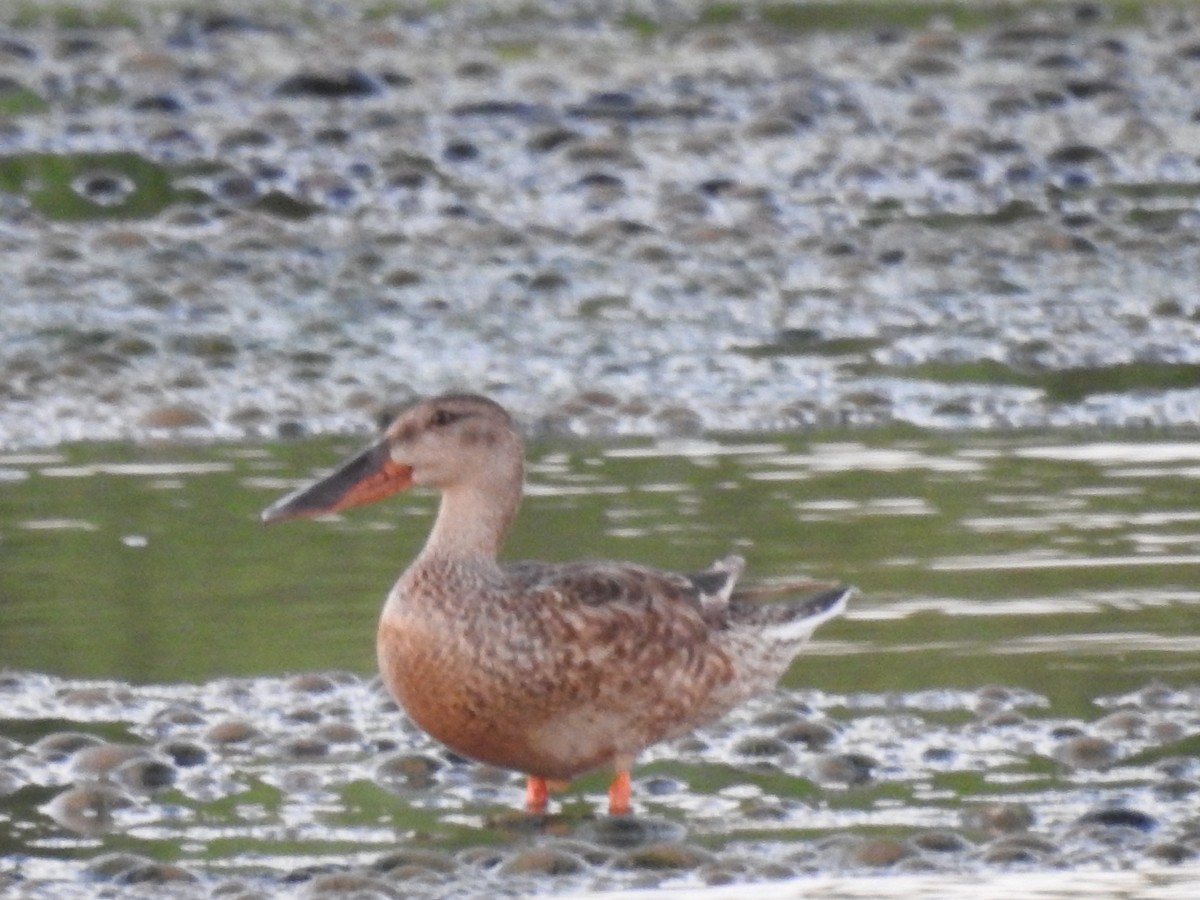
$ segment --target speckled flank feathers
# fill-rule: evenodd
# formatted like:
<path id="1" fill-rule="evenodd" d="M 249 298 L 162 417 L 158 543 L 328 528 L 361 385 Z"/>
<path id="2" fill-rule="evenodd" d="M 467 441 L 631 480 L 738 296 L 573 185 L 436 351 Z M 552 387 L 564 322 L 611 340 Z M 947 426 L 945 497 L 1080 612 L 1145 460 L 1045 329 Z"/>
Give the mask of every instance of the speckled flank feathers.
<path id="1" fill-rule="evenodd" d="M 326 478 L 283 499 L 263 513 L 266 520 L 314 514 L 376 499 L 378 484 L 394 490 L 413 484 L 434 487 L 443 493 L 438 515 L 425 547 L 391 591 L 380 619 L 377 648 L 380 668 L 388 688 L 416 723 L 459 754 L 530 775 L 530 806 L 545 806 L 545 779 L 564 780 L 600 766 L 612 766 L 619 774 L 610 791 L 610 811 L 628 809 L 628 769 L 641 749 L 715 719 L 746 698 L 773 685 L 815 627 L 841 612 L 852 589 L 832 587 L 792 603 L 764 603 L 765 596 L 813 590 L 813 583 L 735 590 L 745 560 L 733 555 L 696 574 L 673 573 L 622 562 L 498 563 L 497 551 L 522 499 L 524 447 L 509 415 L 493 401 L 467 394 L 427 400 L 407 410 L 388 428 L 382 441 Z"/>

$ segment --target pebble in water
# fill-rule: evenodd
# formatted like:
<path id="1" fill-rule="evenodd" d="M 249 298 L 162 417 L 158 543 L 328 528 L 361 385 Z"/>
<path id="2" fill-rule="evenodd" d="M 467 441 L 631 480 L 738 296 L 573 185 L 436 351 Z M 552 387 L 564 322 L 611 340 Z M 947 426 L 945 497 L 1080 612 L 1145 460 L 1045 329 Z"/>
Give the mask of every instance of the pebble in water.
<path id="1" fill-rule="evenodd" d="M 814 774 L 820 782 L 852 786 L 863 785 L 872 781 L 872 771 L 877 765 L 876 760 L 861 754 L 845 753 L 843 754 L 826 754 L 819 757 L 814 766 Z"/>
<path id="2" fill-rule="evenodd" d="M 286 78 L 277 85 L 274 91 L 276 96 L 288 98 L 299 97 L 323 100 L 334 100 L 375 95 L 380 91 L 380 86 L 373 78 L 361 71 L 350 69 L 339 72 L 326 73 L 304 72 Z"/>
<path id="3" fill-rule="evenodd" d="M 101 739 L 93 735 L 79 732 L 58 732 L 46 736 L 38 740 L 31 748 L 35 754 L 43 760 L 48 762 L 65 761 L 84 748 L 96 746 L 103 744 Z"/>
<path id="4" fill-rule="evenodd" d="M 994 802 L 980 805 L 971 805 L 964 810 L 963 823 L 965 828 L 1001 834 L 1025 831 L 1034 825 L 1035 817 L 1027 805 L 1020 803 Z"/>
<path id="5" fill-rule="evenodd" d="M 81 748 L 71 756 L 72 768 L 78 776 L 94 778 L 100 778 L 106 776 L 119 766 L 133 760 L 147 759 L 151 754 L 146 747 L 134 745 L 107 743 L 100 743 Z"/>
<path id="6" fill-rule="evenodd" d="M 172 863 L 151 862 L 127 869 L 114 879 L 115 883 L 125 885 L 169 885 L 195 883 L 200 881 L 199 876 L 185 867 Z"/>
<path id="7" fill-rule="evenodd" d="M 790 750 L 787 743 L 777 738 L 758 735 L 752 735 L 740 739 L 734 747 L 734 752 L 745 757 L 758 758 L 766 758 L 781 757 L 790 755 Z"/>
<path id="8" fill-rule="evenodd" d="M 1155 818 L 1143 812 L 1125 807 L 1110 807 L 1087 813 L 1077 821 L 1082 825 L 1098 825 L 1108 828 L 1128 828 L 1144 832 L 1148 832 L 1153 830 L 1159 825 Z"/>
<path id="9" fill-rule="evenodd" d="M 326 784 L 318 772 L 306 769 L 292 767 L 286 769 L 277 778 L 278 787 L 287 794 L 313 794 L 322 790 Z"/>
<path id="10" fill-rule="evenodd" d="M 129 871 L 146 866 L 151 865 L 153 861 L 148 857 L 126 852 L 101 854 L 90 861 L 83 870 L 83 875 L 87 880 L 100 882 L 115 881 Z"/>
<path id="11" fill-rule="evenodd" d="M 1173 842 L 1167 842 L 1153 845 L 1147 849 L 1146 854 L 1149 859 L 1166 863 L 1170 865 L 1176 865 L 1193 861 L 1200 856 L 1200 851 L 1184 844 Z"/>
<path id="12" fill-rule="evenodd" d="M 997 839 L 985 847 L 981 859 L 986 864 L 1001 867 L 1041 867 L 1048 863 L 1058 852 L 1058 848 L 1050 842 L 1028 837 L 1010 837 Z"/>
<path id="13" fill-rule="evenodd" d="M 446 874 L 454 872 L 457 867 L 455 860 L 447 854 L 432 850 L 414 849 L 406 849 L 385 854 L 370 865 L 371 871 L 391 878 L 396 871 L 402 869 L 419 869 L 431 873 Z"/>
<path id="14" fill-rule="evenodd" d="M 133 696 L 129 690 L 123 686 L 115 686 L 111 685 L 100 688 L 75 688 L 62 692 L 61 700 L 69 706 L 86 707 L 123 706 L 133 701 Z"/>
<path id="15" fill-rule="evenodd" d="M 316 736 L 309 736 L 305 737 L 297 737 L 286 740 L 279 749 L 285 757 L 296 759 L 307 759 L 323 757 L 329 754 L 329 744 L 324 740 Z"/>
<path id="16" fill-rule="evenodd" d="M 440 762 L 428 756 L 403 753 L 384 758 L 375 768 L 375 779 L 379 784 L 392 790 L 422 790 L 432 787 L 436 781 L 436 773 L 443 767 Z"/>
<path id="17" fill-rule="evenodd" d="M 694 846 L 674 842 L 651 844 L 635 848 L 629 851 L 615 862 L 620 867 L 639 870 L 681 870 L 694 869 L 714 860 L 714 856 L 710 853 Z"/>
<path id="18" fill-rule="evenodd" d="M 1193 114 L 1184 85 L 1195 63 L 1144 21 L 1078 21 L 1066 7 L 955 31 L 893 26 L 881 42 L 874 29 L 767 29 L 749 19 L 700 25 L 699 7 L 635 41 L 622 21 L 565 15 L 517 23 L 488 9 L 429 12 L 422 27 L 359 10 L 264 28 L 205 30 L 181 10 L 143 16 L 96 39 L 83 24 L 78 39 L 34 38 L 0 92 L 31 110 L 2 129 L 9 159 L 75 157 L 120 146 L 166 186 L 147 191 L 143 175 L 105 164 L 83 166 L 68 194 L 101 210 L 94 222 L 56 221 L 52 242 L 41 229 L 15 229 L 5 238 L 14 273 L 7 306 L 39 345 L 5 344 L 0 444 L 68 439 L 86 421 L 95 437 L 141 437 L 176 428 L 219 437 L 264 436 L 299 426 L 311 431 L 368 431 L 372 416 L 349 400 L 368 381 L 378 392 L 430 392 L 486 382 L 534 428 L 626 433 L 904 422 L 925 426 L 1188 424 L 1196 421 L 1195 330 L 1187 287 L 1195 281 L 1186 193 L 1199 167 L 1186 151 Z M 83 330 L 109 329 L 129 349 L 70 354 L 60 325 L 66 305 Z M 198 327 L 231 338 L 235 354 L 139 352 L 130 337 L 161 349 Z M 871 341 L 839 355 L 777 340 L 793 321 L 838 341 Z M 1084 397 L 1060 397 L 1055 377 L 1094 366 L 1100 379 Z M 41 303 L 50 259 L 80 288 L 49 307 Z M 12 199 L 10 216 L 46 216 L 31 178 Z M 138 239 L 79 252 L 77 234 L 119 230 Z M 536 367 L 514 317 L 532 311 L 540 326 Z M 359 260 L 362 245 L 381 247 L 395 282 Z M 563 397 L 608 393 L 619 403 L 583 412 Z M 288 361 L 298 345 L 331 360 L 298 373 Z M 1054 38 L 1016 38 L 1036 16 L 1054 20 Z M 111 302 L 125 290 L 166 298 L 158 307 Z M 133 201 L 167 192 L 173 197 L 154 219 Z M 316 381 L 301 422 L 295 401 L 298 376 Z M 410 358 L 402 384 L 390 364 L 398 340 Z M 42 109 L 73 124 L 46 138 Z M 312 332 L 307 311 L 322 308 L 327 327 Z M 272 53 L 246 52 L 250 38 L 272 41 Z M 959 363 L 983 366 L 970 379 L 952 371 Z M 555 66 L 566 51 L 579 65 Z"/>
<path id="19" fill-rule="evenodd" d="M 80 834 L 97 834 L 112 830 L 116 825 L 115 814 L 134 806 L 134 801 L 115 787 L 102 784 L 91 784 L 69 789 L 58 795 L 44 807 L 46 813 L 62 826 Z"/>
<path id="20" fill-rule="evenodd" d="M 69 774 L 80 781 L 60 791 L 41 811 L 72 832 L 96 836 L 137 821 L 148 836 L 160 828 L 186 837 L 195 817 L 173 811 L 182 805 L 210 824 L 222 822 L 220 809 L 232 808 L 234 819 L 219 826 L 246 835 L 274 821 L 276 805 L 300 829 L 309 816 L 355 821 L 355 804 L 365 801 L 368 820 L 345 826 L 372 847 L 358 863 L 347 864 L 333 851 L 271 883 L 303 884 L 303 891 L 333 894 L 337 885 L 384 886 L 393 893 L 423 886 L 439 890 L 480 878 L 497 878 L 515 890 L 542 890 L 549 882 L 575 886 L 652 886 L 684 876 L 709 885 L 835 870 L 900 873 L 965 871 L 974 865 L 1016 870 L 1088 864 L 1109 859 L 1185 862 L 1200 852 L 1200 841 L 1181 826 L 1199 769 L 1187 753 L 1156 757 L 1141 803 L 1096 804 L 1092 770 L 1064 766 L 1055 777 L 1058 802 L 1040 823 L 1033 806 L 986 798 L 987 790 L 963 813 L 962 829 L 868 836 L 827 824 L 838 808 L 819 801 L 823 792 L 844 790 L 846 779 L 819 790 L 802 776 L 815 759 L 799 742 L 786 743 L 788 755 L 765 757 L 746 755 L 747 741 L 776 740 L 775 731 L 828 713 L 841 752 L 823 755 L 856 778 L 864 771 L 887 774 L 854 784 L 849 796 L 876 816 L 907 815 L 920 804 L 918 783 L 942 772 L 990 771 L 978 754 L 989 741 L 1004 750 L 1005 771 L 1016 773 L 1022 752 L 1039 780 L 1047 777 L 1038 747 L 1086 738 L 1093 725 L 1043 716 L 1021 726 L 1021 742 L 1015 744 L 1008 729 L 988 730 L 973 717 L 982 699 L 971 692 L 825 699 L 802 708 L 785 692 L 762 700 L 715 727 L 663 749 L 653 766 L 670 765 L 684 777 L 646 774 L 643 783 L 662 782 L 666 792 L 644 791 L 646 805 L 662 804 L 667 816 L 589 817 L 486 816 L 520 794 L 512 774 L 466 763 L 440 751 L 378 700 L 377 684 L 356 679 L 298 684 L 264 679 L 196 686 L 180 699 L 145 701 L 129 689 L 147 735 L 173 734 L 157 746 L 96 740 L 83 732 L 55 731 L 53 740 L 9 747 L 11 769 L 24 783 Z M 443 847 L 395 846 L 395 834 L 444 811 L 475 816 L 506 835 L 504 842 L 451 854 Z M 314 701 L 323 717 L 345 717 L 361 741 L 325 746 L 327 755 L 296 760 L 288 750 L 301 736 L 279 699 L 299 694 Z M 113 883 L 201 878 L 186 859 L 148 864 L 127 861 L 128 875 L 111 875 Z M 761 839 L 763 824 L 815 830 L 818 836 L 774 845 Z M 177 768 L 166 748 L 177 742 L 201 751 L 193 765 Z M 736 842 L 714 850 L 712 833 L 757 834 L 754 849 Z M 1158 747 L 1148 732 L 1121 737 L 1133 753 Z M 709 794 L 695 790 L 708 772 L 734 782 Z M 1013 694 L 1009 706 L 1039 706 L 1039 698 Z M 949 728 L 938 710 L 962 709 Z M 214 730 L 236 739 L 231 745 L 209 739 Z M 157 789 L 176 778 L 170 802 Z M 381 757 L 372 747 L 388 742 L 396 749 Z M 880 757 L 856 753 L 856 747 L 873 747 Z M 897 764 L 890 755 L 902 748 L 906 762 Z M 69 758 L 56 754 L 62 746 L 76 747 Z M 227 718 L 234 697 L 240 717 Z M 385 808 L 381 833 L 376 803 Z M 66 692 L 45 688 L 60 700 Z"/>
<path id="21" fill-rule="evenodd" d="M 23 783 L 21 777 L 18 772 L 4 767 L 0 767 L 0 797 L 4 797 L 10 795 L 19 789 Z"/>
<path id="22" fill-rule="evenodd" d="M 154 793 L 166 789 L 176 782 L 176 771 L 174 766 L 160 759 L 147 757 L 131 759 L 115 767 L 111 772 L 110 777 L 114 783 L 136 794 Z"/>
<path id="23" fill-rule="evenodd" d="M 1055 759 L 1073 768 L 1088 769 L 1104 769 L 1112 765 L 1118 758 L 1118 750 L 1115 744 L 1103 738 L 1087 735 L 1074 735 L 1068 737 L 1053 750 Z"/>
<path id="24" fill-rule="evenodd" d="M 1187 730 L 1183 723 L 1172 721 L 1160 721 L 1154 723 L 1150 729 L 1150 734 L 1155 741 L 1165 744 L 1176 742 L 1184 738 L 1187 734 Z"/>
<path id="25" fill-rule="evenodd" d="M 390 885 L 383 881 L 366 876 L 347 873 L 319 874 L 308 882 L 303 893 L 304 897 L 353 897 L 357 900 L 395 900 L 396 892 Z"/>
<path id="26" fill-rule="evenodd" d="M 1154 790 L 1159 797 L 1166 800 L 1180 800 L 1197 793 L 1200 789 L 1200 782 L 1189 779 L 1169 779 L 1155 785 Z"/>
<path id="27" fill-rule="evenodd" d="M 287 684 L 287 688 L 294 692 L 304 694 L 328 694 L 336 689 L 336 683 L 331 677 L 322 673 L 303 673 L 292 677 Z"/>
<path id="28" fill-rule="evenodd" d="M 582 839 L 606 847 L 621 849 L 678 841 L 684 835 L 684 829 L 676 823 L 647 816 L 628 815 L 602 818 L 584 824 L 578 831 L 577 836 Z"/>
<path id="29" fill-rule="evenodd" d="M 1142 713 L 1130 710 L 1115 712 L 1096 721 L 1095 726 L 1097 730 L 1125 737 L 1138 737 L 1144 734 L 1149 726 L 1147 717 Z"/>
<path id="30" fill-rule="evenodd" d="M 836 737 L 836 731 L 826 724 L 807 720 L 802 720 L 782 726 L 778 733 L 778 737 L 785 742 L 803 744 L 809 751 L 818 751 L 823 749 L 831 743 Z"/>
<path id="31" fill-rule="evenodd" d="M 155 713 L 152 720 L 160 733 L 165 733 L 182 728 L 188 728 L 204 724 L 206 720 L 200 711 L 190 706 L 178 704 L 172 704 L 164 707 Z"/>
<path id="32" fill-rule="evenodd" d="M 189 768 L 199 766 L 208 761 L 209 753 L 204 747 L 197 743 L 187 740 L 169 740 L 159 745 L 157 749 L 171 760 L 176 767 Z"/>
<path id="33" fill-rule="evenodd" d="M 586 863 L 579 857 L 572 853 L 549 846 L 541 846 L 518 851 L 500 865 L 498 871 L 504 876 L 523 875 L 536 875 L 557 876 L 578 874 L 586 869 Z"/>
<path id="34" fill-rule="evenodd" d="M 195 407 L 187 404 L 169 404 L 150 409 L 141 417 L 141 423 L 145 428 L 153 430 L 160 429 L 165 429 L 169 430 L 206 427 L 209 423 L 208 418 L 202 411 Z"/>
<path id="35" fill-rule="evenodd" d="M 205 740 L 214 745 L 224 748 L 241 746 L 256 742 L 263 737 L 262 732 L 250 723 L 234 719 L 216 723 L 205 732 Z"/>
<path id="36" fill-rule="evenodd" d="M 974 845 L 962 836 L 954 832 L 944 831 L 934 831 L 917 835 L 913 840 L 914 846 L 925 852 L 938 854 L 947 853 L 964 853 L 973 849 Z"/>
<path id="37" fill-rule="evenodd" d="M 856 862 L 870 868 L 883 868 L 892 867 L 902 860 L 911 856 L 913 851 L 901 841 L 889 838 L 873 838 L 865 841 L 856 847 L 853 855 Z"/>
<path id="38" fill-rule="evenodd" d="M 362 732 L 351 724 L 340 722 L 331 722 L 321 726 L 314 736 L 332 745 L 350 745 L 361 744 L 364 739 Z"/>

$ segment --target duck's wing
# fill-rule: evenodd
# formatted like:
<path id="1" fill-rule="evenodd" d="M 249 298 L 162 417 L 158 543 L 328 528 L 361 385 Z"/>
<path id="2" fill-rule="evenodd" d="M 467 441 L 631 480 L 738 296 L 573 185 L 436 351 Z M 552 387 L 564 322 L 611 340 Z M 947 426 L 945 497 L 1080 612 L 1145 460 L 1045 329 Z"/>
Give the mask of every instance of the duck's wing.
<path id="1" fill-rule="evenodd" d="M 832 614 L 838 603 L 832 596 L 788 612 L 738 598 L 734 585 L 743 565 L 741 558 L 731 557 L 698 574 L 674 573 L 620 562 L 588 562 L 561 564 L 522 563 L 505 567 L 503 593 L 523 607 L 523 634 L 519 651 L 508 655 L 507 670 L 520 669 L 521 697 L 529 698 L 558 730 L 564 721 L 582 733 L 594 733 L 604 723 L 622 737 L 614 741 L 620 752 L 632 752 L 716 718 L 742 699 L 775 683 L 796 648 L 784 644 L 801 627 L 797 621 Z"/>
<path id="2" fill-rule="evenodd" d="M 520 591 L 540 601 L 567 608 L 574 606 L 617 617 L 678 618 L 682 626 L 706 629 L 721 625 L 737 580 L 744 567 L 744 559 L 730 555 L 703 572 L 679 573 L 620 562 L 580 562 L 560 564 L 526 562 L 507 565 L 504 572 Z"/>
<path id="3" fill-rule="evenodd" d="M 617 562 L 585 562 L 562 564 L 517 564 L 505 568 L 510 595 L 519 593 L 522 605 L 533 615 L 525 617 L 528 641 L 518 663 L 528 671 L 522 688 L 539 696 L 541 706 L 568 709 L 579 729 L 593 728 L 596 721 L 609 721 L 622 734 L 621 745 L 632 751 L 696 726 L 715 692 L 723 692 L 737 679 L 739 661 L 731 656 L 719 636 L 724 628 L 725 610 L 740 563 L 727 561 L 694 576 Z"/>

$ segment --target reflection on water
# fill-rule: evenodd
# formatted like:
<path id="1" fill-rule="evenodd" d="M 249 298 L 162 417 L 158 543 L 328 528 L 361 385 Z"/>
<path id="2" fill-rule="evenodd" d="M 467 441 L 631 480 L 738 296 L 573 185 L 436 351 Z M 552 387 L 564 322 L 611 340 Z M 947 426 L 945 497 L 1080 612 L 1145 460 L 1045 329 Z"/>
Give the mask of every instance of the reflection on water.
<path id="1" fill-rule="evenodd" d="M 1014 439 L 889 439 L 881 434 L 868 440 L 681 440 L 604 446 L 535 446 L 531 452 L 528 497 L 507 553 L 514 558 L 629 558 L 667 567 L 696 568 L 734 548 L 748 558 L 750 578 L 808 575 L 853 581 L 862 591 L 846 618 L 822 630 L 817 642 L 835 641 L 841 655 L 866 657 L 928 644 L 931 655 L 918 677 L 958 686 L 1016 682 L 1078 707 L 1095 691 L 1130 688 L 1130 673 L 1181 665 L 1176 642 L 1198 601 L 1194 586 L 1200 564 L 1200 515 L 1193 502 L 1200 442 L 1127 440 L 1061 445 Z M 152 682 L 311 669 L 371 670 L 371 633 L 381 597 L 428 530 L 432 498 L 418 494 L 316 523 L 263 530 L 255 516 L 264 501 L 337 459 L 343 447 L 331 442 L 262 450 L 242 447 L 187 448 L 73 447 L 56 453 L 0 455 L 0 551 L 3 555 L 0 655 L 13 668 Z M 1072 657 L 1073 683 L 1047 683 L 1005 655 L 1019 640 L 1061 644 Z M 822 682 L 837 689 L 926 687 L 901 670 L 888 671 L 868 662 L 821 670 Z M 934 648 L 988 646 L 986 655 Z M 793 675 L 797 684 L 812 677 L 802 660 Z M 1122 634 L 1153 639 L 1108 640 Z"/>
<path id="2" fill-rule="evenodd" d="M 638 803 L 681 844 L 609 848 L 590 814 L 604 779 L 582 780 L 548 834 L 513 834 L 491 817 L 520 803 L 519 780 L 454 758 L 404 722 L 373 681 L 373 627 L 384 592 L 428 531 L 433 498 L 419 494 L 288 528 L 262 528 L 256 514 L 266 501 L 340 458 L 347 447 L 333 441 L 275 448 L 77 446 L 50 454 L 0 457 L 0 658 L 0 791 L 14 836 L 3 849 L 28 859 L 24 877 L 80 887 L 75 856 L 95 875 L 98 849 L 131 851 L 136 879 L 159 857 L 280 884 L 334 865 L 374 874 L 391 853 L 426 852 L 427 877 L 448 890 L 519 871 L 528 842 L 577 874 L 557 887 L 576 890 L 805 876 L 831 896 L 859 896 L 854 879 L 828 880 L 828 873 L 906 872 L 896 891 L 946 897 L 959 880 L 922 882 L 918 870 L 1004 872 L 1184 861 L 1200 854 L 1192 804 L 1200 787 L 1199 517 L 1193 508 L 1199 443 L 1159 441 L 1043 446 L 1027 438 L 871 436 L 858 440 L 726 440 L 532 447 L 527 501 L 507 553 L 514 557 L 611 557 L 692 569 L 735 549 L 748 558 L 750 578 L 841 578 L 861 588 L 846 616 L 825 626 L 776 691 L 698 735 L 649 751 L 636 773 Z"/>
<path id="3" fill-rule="evenodd" d="M 1081 568 L 1151 566 L 1192 566 L 1200 564 L 1200 555 L 1172 555 L 1164 554 L 1156 557 L 1136 556 L 1064 557 L 1048 554 L 1044 555 L 1019 555 L 953 558 L 936 560 L 931 563 L 932 569 L 944 571 L 1012 570 L 1027 570 L 1053 568 Z"/>

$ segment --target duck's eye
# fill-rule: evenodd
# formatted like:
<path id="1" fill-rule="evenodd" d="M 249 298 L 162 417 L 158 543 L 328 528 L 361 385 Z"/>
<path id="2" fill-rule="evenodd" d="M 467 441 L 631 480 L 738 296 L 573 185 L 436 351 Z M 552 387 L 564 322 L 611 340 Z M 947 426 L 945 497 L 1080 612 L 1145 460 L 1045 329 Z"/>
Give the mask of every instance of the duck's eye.
<path id="1" fill-rule="evenodd" d="M 446 409 L 436 409 L 430 419 L 430 425 L 434 427 L 445 427 L 457 420 L 460 416 Z"/>

